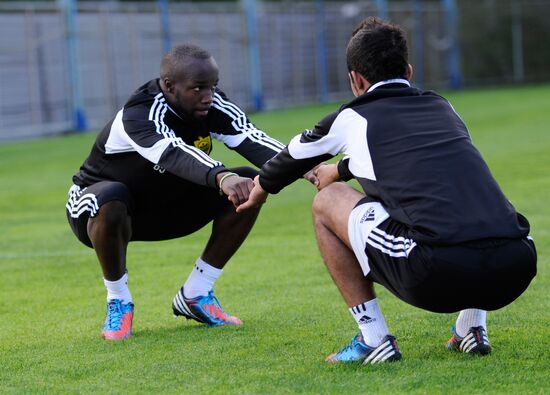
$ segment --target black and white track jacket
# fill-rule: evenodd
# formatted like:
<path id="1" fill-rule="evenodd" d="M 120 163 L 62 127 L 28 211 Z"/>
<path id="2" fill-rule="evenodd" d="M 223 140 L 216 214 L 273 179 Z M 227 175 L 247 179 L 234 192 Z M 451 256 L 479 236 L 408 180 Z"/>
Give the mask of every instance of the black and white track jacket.
<path id="1" fill-rule="evenodd" d="M 339 173 L 344 180 L 356 178 L 368 197 L 383 204 L 392 218 L 406 225 L 410 230 L 410 237 L 417 241 L 444 245 L 488 238 L 518 238 L 528 235 L 529 225 L 526 219 L 516 212 L 499 187 L 477 149 L 473 145 L 466 126 L 447 100 L 435 93 L 412 88 L 407 80 L 397 79 L 374 84 L 367 92 L 326 117 L 312 130 L 306 130 L 291 140 L 287 147 L 263 166 L 260 173 L 260 184 L 267 192 L 276 193 L 317 164 L 340 153 L 346 156 L 338 164 Z"/>
<path id="2" fill-rule="evenodd" d="M 175 112 L 167 103 L 159 85 L 159 79 L 154 79 L 145 84 L 134 93 L 124 106 L 99 134 L 89 156 L 73 179 L 74 184 L 84 187 L 104 180 L 119 181 L 126 184 L 132 191 L 145 191 L 162 182 L 161 178 L 169 174 L 177 177 L 170 180 L 182 180 L 195 184 L 216 188 L 215 175 L 225 169 L 222 163 L 209 156 L 212 149 L 212 138 L 222 141 L 229 148 L 236 151 L 259 168 L 285 146 L 255 127 L 247 118 L 244 112 L 227 98 L 223 92 L 217 89 L 214 96 L 213 104 L 206 118 L 201 120 L 185 118 Z"/>

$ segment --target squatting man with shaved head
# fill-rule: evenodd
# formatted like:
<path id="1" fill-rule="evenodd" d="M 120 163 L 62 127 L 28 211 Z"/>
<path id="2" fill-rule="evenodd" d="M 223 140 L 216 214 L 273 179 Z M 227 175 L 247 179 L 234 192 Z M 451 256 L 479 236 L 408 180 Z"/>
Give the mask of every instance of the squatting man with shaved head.
<path id="1" fill-rule="evenodd" d="M 102 269 L 107 295 L 107 313 L 102 335 L 105 340 L 123 340 L 132 335 L 134 304 L 128 285 L 126 254 L 128 244 L 133 241 L 151 241 L 178 238 L 191 234 L 210 223 L 212 227 L 210 238 L 187 279 L 171 303 L 174 314 L 211 326 L 240 325 L 241 320 L 223 310 L 213 292 L 214 283 L 229 260 L 245 240 L 257 217 L 258 208 L 237 215 L 235 207 L 247 200 L 257 171 L 249 167 L 228 169 L 219 161 L 210 156 L 212 149 L 212 138 L 217 139 L 259 168 L 285 146 L 253 125 L 242 110 L 218 88 L 218 66 L 209 52 L 195 45 L 181 45 L 170 50 L 162 59 L 159 78 L 153 79 L 137 89 L 98 135 L 90 154 L 74 177 L 67 204 L 67 216 L 73 232 L 82 243 L 94 249 Z"/>

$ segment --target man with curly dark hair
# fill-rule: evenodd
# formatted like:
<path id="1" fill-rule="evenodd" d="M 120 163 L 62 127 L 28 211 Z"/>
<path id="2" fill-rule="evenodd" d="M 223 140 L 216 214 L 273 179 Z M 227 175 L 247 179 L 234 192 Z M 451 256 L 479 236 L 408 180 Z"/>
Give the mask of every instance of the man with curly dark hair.
<path id="1" fill-rule="evenodd" d="M 346 156 L 336 164 L 322 165 L 315 170 L 319 192 L 313 201 L 313 217 L 319 247 L 327 267 L 359 328 L 359 332 L 345 348 L 325 358 L 329 362 L 361 362 L 371 364 L 401 359 L 395 336 L 390 334 L 377 300 L 373 284 L 381 284 L 403 301 L 426 310 L 443 313 L 460 312 L 447 348 L 473 354 L 488 354 L 491 349 L 486 328 L 486 311 L 498 309 L 512 302 L 523 293 L 536 273 L 536 250 L 529 233 L 530 226 L 526 218 L 519 214 L 504 195 L 478 150 L 473 145 L 466 126 L 447 100 L 435 93 L 410 87 L 412 68 L 409 64 L 405 34 L 398 26 L 370 17 L 356 29 L 347 46 L 347 62 L 351 87 L 356 98 L 325 118 L 312 130 L 307 130 L 293 139 L 288 146 L 263 166 L 247 203 L 237 207 L 238 212 L 264 203 L 268 193 L 276 193 L 297 179 L 302 172 L 340 153 Z M 356 178 L 362 188 L 361 192 L 342 182 Z"/>

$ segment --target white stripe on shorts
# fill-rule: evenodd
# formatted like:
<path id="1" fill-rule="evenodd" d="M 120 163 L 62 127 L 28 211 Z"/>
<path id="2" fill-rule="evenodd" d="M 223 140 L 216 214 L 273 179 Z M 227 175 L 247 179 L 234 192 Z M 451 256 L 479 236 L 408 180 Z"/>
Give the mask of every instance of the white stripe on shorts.
<path id="1" fill-rule="evenodd" d="M 72 218 L 78 218 L 82 213 L 87 211 L 90 212 L 90 216 L 93 218 L 99 209 L 98 203 L 95 195 L 90 193 L 84 193 L 86 188 L 81 190 L 79 186 L 73 185 L 70 189 L 68 193 L 68 201 L 66 205 L 68 211 Z"/>
<path id="2" fill-rule="evenodd" d="M 367 243 L 373 247 L 386 254 L 393 257 L 407 257 L 412 249 L 417 245 L 412 239 L 407 239 L 403 237 L 396 237 L 385 232 L 379 229 L 374 228 L 367 238 Z"/>
<path id="3" fill-rule="evenodd" d="M 407 257 L 417 244 L 414 240 L 389 234 L 377 227 L 390 216 L 380 202 L 368 202 L 355 207 L 350 214 L 348 221 L 348 234 L 352 248 L 360 264 L 365 276 L 370 272 L 370 268 L 368 258 L 365 252 L 367 244 L 383 253 L 392 257 Z"/>
<path id="4" fill-rule="evenodd" d="M 377 202 L 366 202 L 354 208 L 350 214 L 348 221 L 348 234 L 352 248 L 360 264 L 365 276 L 370 272 L 368 260 L 365 250 L 367 240 L 372 231 L 381 223 L 390 216 L 381 204 Z"/>

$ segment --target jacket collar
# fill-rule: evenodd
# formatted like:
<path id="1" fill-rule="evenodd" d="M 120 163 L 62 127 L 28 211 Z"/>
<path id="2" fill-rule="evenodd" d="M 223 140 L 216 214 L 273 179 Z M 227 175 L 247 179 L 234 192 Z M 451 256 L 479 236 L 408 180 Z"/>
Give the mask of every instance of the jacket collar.
<path id="1" fill-rule="evenodd" d="M 408 80 L 400 78 L 396 78 L 398 79 L 392 79 L 388 80 L 380 81 L 370 86 L 366 93 L 371 92 L 377 88 L 384 85 L 391 84 L 404 84 L 410 87 L 410 83 Z"/>

